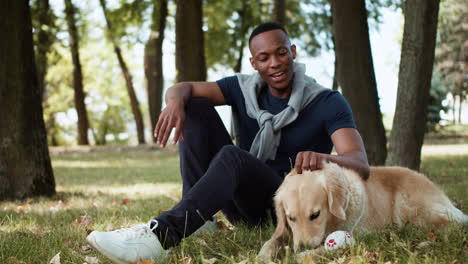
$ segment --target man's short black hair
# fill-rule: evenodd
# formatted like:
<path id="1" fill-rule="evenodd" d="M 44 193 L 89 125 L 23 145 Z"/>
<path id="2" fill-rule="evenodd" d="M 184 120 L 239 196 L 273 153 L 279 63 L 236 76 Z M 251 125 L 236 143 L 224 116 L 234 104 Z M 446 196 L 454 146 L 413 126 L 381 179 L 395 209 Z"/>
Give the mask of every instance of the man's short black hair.
<path id="1" fill-rule="evenodd" d="M 249 46 L 250 44 L 252 39 L 259 34 L 269 31 L 278 29 L 283 31 L 287 36 L 288 34 L 286 30 L 285 30 L 283 26 L 277 23 L 271 22 L 267 22 L 259 25 L 252 31 L 250 36 L 249 39 Z"/>

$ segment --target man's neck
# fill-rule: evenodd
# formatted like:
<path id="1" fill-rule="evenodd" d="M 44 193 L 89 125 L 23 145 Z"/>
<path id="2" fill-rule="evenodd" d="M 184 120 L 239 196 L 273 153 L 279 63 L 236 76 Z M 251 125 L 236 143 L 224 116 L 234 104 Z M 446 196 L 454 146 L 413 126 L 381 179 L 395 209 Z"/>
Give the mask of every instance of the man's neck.
<path id="1" fill-rule="evenodd" d="M 292 79 L 286 88 L 278 89 L 268 86 L 270 93 L 273 97 L 280 98 L 288 98 L 291 94 L 292 92 L 293 82 Z"/>

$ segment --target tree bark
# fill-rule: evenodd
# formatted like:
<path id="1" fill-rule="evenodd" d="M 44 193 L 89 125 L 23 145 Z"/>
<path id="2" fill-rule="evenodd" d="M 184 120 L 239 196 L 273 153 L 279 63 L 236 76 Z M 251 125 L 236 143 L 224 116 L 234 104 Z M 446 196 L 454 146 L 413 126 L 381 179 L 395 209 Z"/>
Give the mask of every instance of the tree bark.
<path id="1" fill-rule="evenodd" d="M 162 62 L 163 58 L 162 45 L 163 47 L 164 34 L 166 23 L 166 18 L 168 14 L 167 0 L 157 0 L 153 1 L 153 8 L 152 23 L 150 37 L 146 45 L 145 50 L 144 61 L 145 73 L 147 81 L 148 102 L 149 108 L 149 112 L 151 124 L 151 128 L 154 129 L 158 120 L 161 111 L 163 91 L 164 85 L 163 66 Z M 151 137 L 155 144 L 157 139 L 155 137 Z"/>
<path id="2" fill-rule="evenodd" d="M 78 31 L 76 27 L 75 12 L 75 8 L 70 0 L 65 0 L 65 10 L 67 23 L 69 31 L 69 39 L 72 58 L 74 68 L 73 73 L 74 102 L 77 113 L 78 119 L 78 136 L 77 140 L 79 145 L 89 145 L 88 134 L 89 124 L 85 102 L 85 95 L 83 85 L 83 78 L 79 50 L 79 40 Z"/>
<path id="3" fill-rule="evenodd" d="M 2 32 L 2 41 L 0 41 L 0 118 L 1 122 L 0 129 L 0 200 L 7 199 L 19 199 L 31 196 L 55 194 L 55 183 L 47 143 L 40 92 L 37 81 L 33 46 L 31 16 L 27 0 L 3 0 L 0 5 L 0 32 Z"/>
<path id="4" fill-rule="evenodd" d="M 421 158 L 421 149 L 423 142 L 425 132 L 427 117 L 427 106 L 429 98 L 431 80 L 434 58 L 437 28 L 439 4 L 439 0 L 407 0 L 405 4 L 405 19 L 402 48 L 399 72 L 399 77 L 396 109 L 393 123 L 393 127 L 389 142 L 389 154 L 386 163 L 389 165 L 395 165 L 407 167 L 412 169 L 419 170 Z"/>
<path id="5" fill-rule="evenodd" d="M 249 25 L 246 20 L 247 20 L 247 16 L 249 16 L 250 11 L 250 7 L 248 2 L 246 1 L 248 0 L 242 0 L 242 6 L 241 10 L 238 11 L 239 18 L 241 21 L 240 27 L 240 31 L 238 35 L 240 39 L 240 44 L 238 49 L 239 53 L 236 64 L 233 68 L 234 72 L 238 73 L 241 72 L 242 66 L 242 62 L 244 53 L 244 49 L 246 44 L 247 32 L 249 28 Z"/>
<path id="6" fill-rule="evenodd" d="M 107 11 L 105 0 L 99 0 L 102 8 L 108 31 L 109 37 L 114 46 L 114 51 L 116 55 L 124 77 L 126 83 L 127 91 L 128 92 L 131 105 L 132 112 L 135 120 L 137 132 L 138 144 L 145 144 L 144 129 L 144 124 L 138 100 L 136 96 L 135 90 L 133 86 L 132 76 L 123 57 L 122 53 L 117 41 L 113 35 L 113 31 L 111 22 L 108 18 Z"/>
<path id="7" fill-rule="evenodd" d="M 458 123 L 461 124 L 462 122 L 461 118 L 462 114 L 463 100 L 464 102 L 463 98 L 465 98 L 463 91 L 459 92 L 461 93 L 459 97 L 459 101 L 458 118 Z"/>
<path id="8" fill-rule="evenodd" d="M 273 22 L 280 23 L 278 24 L 285 25 L 286 15 L 286 0 L 274 0 L 273 12 L 273 16 L 272 18 Z"/>
<path id="9" fill-rule="evenodd" d="M 37 50 L 36 54 L 36 61 L 38 81 L 38 87 L 41 92 L 42 100 L 44 100 L 45 95 L 46 91 L 45 86 L 45 79 L 47 72 L 48 63 L 47 56 L 51 46 L 53 45 L 52 41 L 53 36 L 51 35 L 50 31 L 53 26 L 51 11 L 48 0 L 38 0 L 38 19 L 39 25 L 37 29 L 37 41 L 36 46 Z"/>
<path id="10" fill-rule="evenodd" d="M 202 27 L 202 0 L 176 0 L 177 9 L 176 14 L 176 58 L 177 80 L 178 82 L 187 81 L 206 81 L 206 65 L 204 51 L 204 39 Z"/>
<path id="11" fill-rule="evenodd" d="M 338 83 L 342 90 L 344 95 L 350 104 L 353 111 L 357 127 L 364 141 L 369 162 L 372 165 L 380 165 L 384 164 L 387 152 L 386 149 L 386 138 L 380 109 L 372 58 L 367 21 L 367 17 L 364 0 L 356 1 L 351 1 L 331 0 L 333 27 L 335 42 L 335 46 L 337 65 L 337 75 Z"/>

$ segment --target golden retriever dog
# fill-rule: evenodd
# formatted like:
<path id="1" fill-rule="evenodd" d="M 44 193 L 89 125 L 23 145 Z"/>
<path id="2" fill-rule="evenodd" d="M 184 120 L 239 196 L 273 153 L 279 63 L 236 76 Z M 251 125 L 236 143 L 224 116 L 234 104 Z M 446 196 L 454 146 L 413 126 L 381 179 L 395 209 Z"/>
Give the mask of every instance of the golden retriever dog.
<path id="1" fill-rule="evenodd" d="M 337 230 L 346 230 L 352 232 L 362 232 L 376 230 L 384 226 L 393 225 L 401 226 L 411 224 L 419 226 L 426 225 L 442 226 L 451 221 L 459 223 L 468 223 L 468 216 L 455 207 L 444 193 L 439 189 L 424 175 L 408 169 L 399 167 L 371 167 L 370 176 L 366 182 L 355 172 L 332 163 L 327 163 L 322 170 L 308 171 L 298 174 L 294 170 L 285 177 L 284 181 L 277 191 L 274 200 L 277 219 L 277 226 L 272 238 L 265 243 L 258 254 L 259 259 L 268 260 L 277 251 L 280 246 L 284 245 L 291 234 L 295 252 L 302 247 L 313 248 L 320 246 L 328 234 Z"/>

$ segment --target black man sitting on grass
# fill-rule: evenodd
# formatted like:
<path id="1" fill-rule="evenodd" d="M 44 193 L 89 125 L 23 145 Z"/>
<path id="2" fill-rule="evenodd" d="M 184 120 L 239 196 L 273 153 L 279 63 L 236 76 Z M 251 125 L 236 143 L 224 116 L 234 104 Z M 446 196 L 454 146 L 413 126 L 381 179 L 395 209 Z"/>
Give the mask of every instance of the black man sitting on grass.
<path id="1" fill-rule="evenodd" d="M 267 222 L 270 215 L 274 217 L 272 197 L 288 171 L 294 166 L 298 171 L 320 169 L 323 161 L 327 160 L 355 170 L 364 178 L 368 178 L 369 168 L 362 140 L 355 126 L 349 105 L 339 93 L 322 87 L 305 74 L 305 64 L 295 63 L 296 47 L 291 44 L 287 33 L 283 27 L 274 23 L 264 23 L 254 29 L 249 40 L 251 66 L 258 72 L 251 75 L 239 74 L 213 82 L 189 82 L 177 83 L 166 92 L 166 105 L 154 130 L 159 144 L 164 148 L 171 132 L 175 128 L 174 144 L 179 142 L 180 163 L 183 185 L 182 200 L 170 210 L 153 219 L 149 223 L 110 232 L 93 232 L 86 238 L 93 247 L 112 260 L 118 263 L 135 263 L 141 259 L 163 259 L 166 249 L 177 244 L 184 238 L 201 228 L 213 227 L 213 215 L 221 210 L 232 224 L 242 222 L 254 226 Z M 232 143 L 231 139 L 213 105 L 232 105 L 236 135 L 236 147 Z M 337 155 L 330 155 L 333 145 Z"/>

